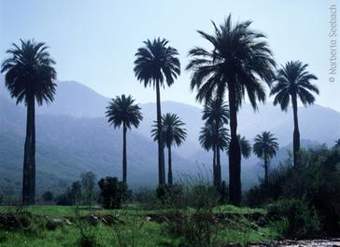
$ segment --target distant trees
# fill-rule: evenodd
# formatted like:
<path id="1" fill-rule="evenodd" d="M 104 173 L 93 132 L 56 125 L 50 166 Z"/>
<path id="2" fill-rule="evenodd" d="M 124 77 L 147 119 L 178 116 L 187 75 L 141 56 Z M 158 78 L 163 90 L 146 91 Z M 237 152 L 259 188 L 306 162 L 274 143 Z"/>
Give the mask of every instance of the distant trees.
<path id="1" fill-rule="evenodd" d="M 163 136 L 163 140 L 168 150 L 168 184 L 171 185 L 173 184 L 172 161 L 172 156 L 171 147 L 174 145 L 179 146 L 184 142 L 187 135 L 186 129 L 184 128 L 185 124 L 176 114 L 170 113 L 166 113 L 166 114 L 162 116 L 162 128 L 161 133 Z M 159 138 L 158 133 L 159 135 L 158 126 L 156 122 L 152 130 L 152 136 L 156 142 Z"/>
<path id="2" fill-rule="evenodd" d="M 122 160 L 123 174 L 122 178 L 124 183 L 127 183 L 127 141 L 126 137 L 127 133 L 127 130 L 133 127 L 137 128 L 142 120 L 143 119 L 140 107 L 136 104 L 134 99 L 130 96 L 121 95 L 116 97 L 117 98 L 112 99 L 107 108 L 106 115 L 109 123 L 115 127 L 113 128 L 123 127 L 123 158 Z"/>
<path id="3" fill-rule="evenodd" d="M 225 22 L 218 26 L 213 22 L 214 34 L 211 35 L 201 31 L 198 31 L 200 35 L 210 43 L 213 47 L 210 51 L 197 47 L 188 52 L 191 59 L 187 69 L 193 71 L 191 82 L 191 88 L 197 90 L 196 100 L 201 101 L 206 101 L 215 96 L 223 98 L 228 91 L 228 100 L 230 116 L 230 126 L 231 138 L 229 154 L 229 170 L 230 178 L 229 183 L 230 201 L 235 204 L 239 204 L 241 200 L 241 159 L 240 146 L 237 135 L 237 111 L 240 107 L 246 93 L 251 104 L 256 109 L 258 101 L 263 102 L 265 99 L 265 91 L 261 79 L 268 83 L 272 81 L 274 74 L 273 70 L 275 63 L 270 49 L 263 34 L 250 29 L 251 21 L 242 22 L 232 25 L 231 16 L 230 14 Z"/>
<path id="4" fill-rule="evenodd" d="M 7 50 L 8 58 L 2 63 L 1 72 L 5 74 L 5 83 L 12 97 L 16 99 L 17 104 L 24 102 L 27 109 L 26 136 L 24 150 L 22 200 L 23 205 L 35 204 L 36 182 L 36 162 L 35 155 L 36 151 L 35 116 L 35 101 L 39 106 L 46 102 L 48 103 L 53 101 L 56 89 L 56 72 L 54 68 L 55 63 L 48 52 L 48 48 L 44 43 L 31 40 L 20 40 L 20 44 L 13 44 L 12 48 Z"/>
<path id="5" fill-rule="evenodd" d="M 265 181 L 265 185 L 268 185 L 269 173 L 269 169 L 270 161 L 276 154 L 279 148 L 279 143 L 278 145 L 277 139 L 274 135 L 274 134 L 268 131 L 264 131 L 256 136 L 254 141 L 253 150 L 256 156 L 264 161 L 264 164 L 263 164 L 265 172 L 264 181 Z"/>
<path id="6" fill-rule="evenodd" d="M 307 69 L 308 65 L 303 63 L 299 61 L 290 61 L 292 62 L 287 62 L 285 66 L 278 70 L 275 83 L 271 90 L 271 95 L 275 95 L 274 100 L 274 105 L 280 104 L 282 110 L 287 111 L 290 102 L 291 100 L 293 111 L 294 122 L 293 143 L 293 158 L 295 168 L 298 164 L 298 153 L 300 149 L 300 136 L 298 120 L 298 104 L 297 100 L 300 99 L 301 103 L 305 106 L 309 105 L 314 103 L 315 99 L 313 93 L 319 94 L 319 91 L 317 87 L 310 82 L 313 80 L 317 80 L 316 76 L 308 72 Z"/>
<path id="7" fill-rule="evenodd" d="M 180 62 L 178 58 L 178 53 L 176 49 L 168 45 L 168 41 L 165 39 L 157 38 L 152 41 L 148 40 L 144 42 L 144 47 L 139 48 L 135 55 L 136 57 L 134 70 L 136 78 L 143 83 L 145 87 L 153 86 L 156 90 L 157 116 L 157 121 L 159 134 L 158 147 L 158 157 L 159 179 L 159 185 L 165 184 L 165 176 L 164 153 L 164 145 L 161 133 L 161 108 L 160 87 L 165 85 L 170 86 L 174 83 L 174 81 L 180 73 Z"/>

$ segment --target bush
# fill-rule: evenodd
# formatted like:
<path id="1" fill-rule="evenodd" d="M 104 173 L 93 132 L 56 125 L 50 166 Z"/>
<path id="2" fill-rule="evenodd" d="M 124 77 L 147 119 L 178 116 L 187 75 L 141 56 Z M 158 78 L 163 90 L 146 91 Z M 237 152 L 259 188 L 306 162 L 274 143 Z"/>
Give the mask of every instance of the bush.
<path id="1" fill-rule="evenodd" d="M 78 181 L 74 182 L 73 182 L 71 186 L 67 188 L 65 192 L 57 197 L 56 200 L 56 204 L 66 206 L 78 204 L 80 203 L 81 193 L 81 183 Z"/>
<path id="2" fill-rule="evenodd" d="M 180 213 L 180 211 L 173 213 L 172 219 L 167 221 L 166 228 L 169 233 L 177 236 L 181 237 L 181 244 L 178 246 L 199 247 L 206 247 L 219 246 L 217 242 L 218 225 L 214 216 L 212 209 L 197 209 L 193 212 L 187 212 L 186 214 Z"/>
<path id="3" fill-rule="evenodd" d="M 81 173 L 81 182 L 82 196 L 83 202 L 87 205 L 91 205 L 95 198 L 96 193 L 95 192 L 96 177 L 94 173 L 92 172 Z"/>
<path id="4" fill-rule="evenodd" d="M 51 191 L 47 191 L 43 193 L 42 196 L 43 201 L 48 202 L 49 202 L 53 201 L 54 197 L 53 193 Z"/>
<path id="5" fill-rule="evenodd" d="M 310 207 L 314 208 L 319 216 L 320 220 L 320 226 L 323 232 L 329 235 L 337 235 L 340 231 L 340 148 L 329 149 L 322 147 L 317 149 L 300 152 L 300 164 L 298 168 L 291 167 L 290 165 L 282 166 L 274 170 L 270 175 L 269 186 L 262 184 L 253 188 L 247 193 L 246 199 L 247 204 L 251 206 L 256 206 L 270 202 L 273 202 L 282 199 L 299 199 L 304 198 Z"/>
<path id="6" fill-rule="evenodd" d="M 110 209 L 114 209 L 121 208 L 122 204 L 122 202 L 126 199 L 127 189 L 127 185 L 124 183 L 119 181 L 118 178 L 114 177 L 106 177 L 101 179 L 98 183 L 99 186 L 101 191 L 100 195 L 101 197 L 101 202 L 104 208 Z"/>
<path id="7" fill-rule="evenodd" d="M 156 192 L 156 197 L 159 199 L 162 204 L 171 205 L 178 205 L 181 203 L 183 195 L 183 190 L 182 186 L 178 185 L 161 185 L 157 187 Z"/>
<path id="8" fill-rule="evenodd" d="M 79 234 L 80 234 L 78 242 L 80 247 L 94 247 L 99 246 L 96 239 L 96 228 L 95 228 L 87 221 L 83 219 L 82 218 L 78 206 L 76 206 L 74 211 L 75 215 L 74 226 L 79 230 Z"/>
<path id="9" fill-rule="evenodd" d="M 273 220 L 279 220 L 284 225 L 286 229 L 283 228 L 279 229 L 283 235 L 296 238 L 300 238 L 313 237 L 317 235 L 320 231 L 320 222 L 317 214 L 315 208 L 311 207 L 305 202 L 301 200 L 294 199 L 290 200 L 282 200 L 268 206 L 268 216 Z"/>

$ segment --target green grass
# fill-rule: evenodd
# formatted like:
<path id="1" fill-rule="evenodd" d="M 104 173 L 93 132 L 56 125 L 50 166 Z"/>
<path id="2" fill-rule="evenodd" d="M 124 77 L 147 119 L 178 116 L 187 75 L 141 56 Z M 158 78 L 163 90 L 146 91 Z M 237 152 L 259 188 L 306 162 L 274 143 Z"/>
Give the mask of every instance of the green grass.
<path id="1" fill-rule="evenodd" d="M 80 224 L 86 235 L 94 237 L 99 246 L 151 246 L 177 246 L 181 238 L 167 233 L 165 223 L 158 223 L 146 220 L 146 215 L 169 213 L 171 210 L 162 209 L 160 210 L 144 210 L 136 205 L 128 205 L 125 209 L 119 210 L 95 210 L 89 211 L 87 207 L 80 207 L 78 211 L 80 215 L 88 215 L 89 213 L 99 215 L 115 215 L 125 223 L 111 226 L 107 226 L 101 223 L 96 226 L 91 226 L 85 223 Z M 10 231 L 0 230 L 0 247 L 12 247 L 69 246 L 79 246 L 80 232 L 80 228 L 74 223 L 71 225 L 65 225 L 54 230 L 47 230 L 42 221 L 47 221 L 47 218 L 72 218 L 76 217 L 76 207 L 58 206 L 34 206 L 24 208 L 33 215 L 34 222 L 33 227 L 29 231 L 19 230 L 12 230 Z M 267 242 L 279 237 L 278 233 L 273 229 L 269 227 L 260 228 L 248 220 L 245 215 L 255 213 L 267 213 L 262 209 L 240 208 L 228 205 L 224 205 L 214 209 L 214 212 L 237 215 L 233 217 L 218 232 L 217 237 L 224 243 L 233 243 L 245 246 L 249 243 Z M 13 212 L 17 209 L 13 207 L 0 207 L 0 212 Z"/>
<path id="2" fill-rule="evenodd" d="M 246 214 L 252 214 L 257 213 L 262 214 L 266 214 L 266 210 L 261 208 L 254 208 L 242 207 L 238 207 L 231 205 L 223 205 L 214 208 L 214 212 L 224 213 L 245 215 Z"/>

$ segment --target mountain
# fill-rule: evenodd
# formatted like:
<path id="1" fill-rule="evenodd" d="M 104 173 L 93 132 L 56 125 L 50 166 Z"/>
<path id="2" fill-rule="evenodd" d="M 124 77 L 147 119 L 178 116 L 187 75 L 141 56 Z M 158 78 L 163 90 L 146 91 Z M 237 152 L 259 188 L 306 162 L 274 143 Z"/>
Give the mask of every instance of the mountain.
<path id="1" fill-rule="evenodd" d="M 37 108 L 37 176 L 39 193 L 48 189 L 55 190 L 62 189 L 71 182 L 79 178 L 79 174 L 85 171 L 91 170 L 95 172 L 98 178 L 104 176 L 121 176 L 121 151 L 122 136 L 120 130 L 115 130 L 107 124 L 104 116 L 105 108 L 109 99 L 77 82 L 59 82 L 55 103 Z M 13 190 L 18 191 L 21 181 L 23 146 L 25 134 L 26 111 L 22 105 L 16 106 L 14 100 L 10 98 L 7 91 L 4 87 L 3 78 L 0 78 L 0 172 L 0 188 L 7 191 Z M 139 129 L 128 132 L 128 177 L 130 186 L 135 187 L 153 185 L 157 183 L 157 147 L 150 137 L 151 126 L 156 116 L 156 107 L 154 103 L 141 104 L 144 119 Z M 177 174 L 190 173 L 210 173 L 212 154 L 204 151 L 200 147 L 198 141 L 199 131 L 202 125 L 200 108 L 195 106 L 170 101 L 162 102 L 162 113 L 173 112 L 178 114 L 186 124 L 188 132 L 188 137 L 184 145 L 174 149 L 174 170 Z M 245 104 L 239 113 L 239 132 L 252 141 L 255 135 L 264 130 L 270 130 L 278 136 L 281 147 L 285 147 L 280 152 L 280 157 L 286 158 L 288 149 L 292 138 L 292 114 L 290 110 L 286 113 L 268 103 L 254 112 L 249 105 Z M 340 113 L 331 109 L 315 105 L 308 108 L 299 108 L 301 138 L 307 140 L 302 143 L 324 143 L 331 145 L 340 135 Z M 244 186 L 248 187 L 256 182 L 263 172 L 258 159 L 252 157 L 242 163 L 242 175 Z M 227 155 L 222 153 L 223 169 L 223 174 L 227 175 Z"/>

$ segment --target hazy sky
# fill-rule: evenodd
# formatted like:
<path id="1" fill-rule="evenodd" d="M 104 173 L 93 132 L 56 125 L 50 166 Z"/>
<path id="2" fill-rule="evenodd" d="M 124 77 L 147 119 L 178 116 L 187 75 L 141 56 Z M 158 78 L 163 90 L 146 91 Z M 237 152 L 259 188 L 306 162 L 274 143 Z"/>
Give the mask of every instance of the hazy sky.
<path id="1" fill-rule="evenodd" d="M 144 40 L 158 36 L 167 38 L 172 46 L 179 50 L 182 67 L 182 75 L 171 88 L 162 92 L 162 100 L 173 100 L 190 104 L 195 104 L 194 94 L 189 89 L 190 73 L 183 70 L 188 62 L 187 51 L 194 46 L 210 47 L 198 34 L 195 30 L 212 31 L 211 19 L 220 24 L 228 14 L 232 13 L 233 19 L 242 21 L 250 19 L 254 21 L 253 28 L 264 32 L 267 36 L 276 59 L 279 64 L 298 59 L 310 65 L 309 69 L 320 79 L 316 82 L 322 92 L 316 103 L 340 110 L 340 82 L 330 83 L 328 74 L 330 53 L 328 32 L 330 28 L 329 20 L 330 16 L 329 6 L 332 1 L 320 0 L 288 0 L 284 1 L 272 0 L 241 0 L 237 1 L 225 0 L 38 0 L 0 0 L 0 55 L 1 61 L 12 42 L 16 42 L 21 38 L 47 42 L 50 47 L 50 52 L 57 63 L 58 79 L 78 81 L 109 97 L 124 93 L 131 94 L 140 102 L 155 101 L 155 94 L 152 88 L 145 88 L 135 79 L 133 71 L 134 54 Z"/>

